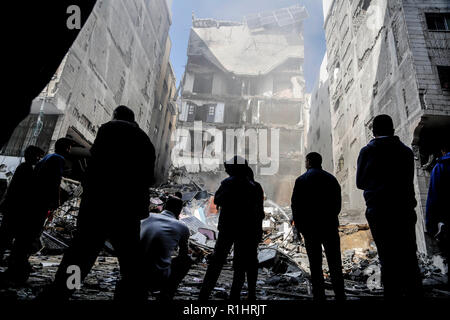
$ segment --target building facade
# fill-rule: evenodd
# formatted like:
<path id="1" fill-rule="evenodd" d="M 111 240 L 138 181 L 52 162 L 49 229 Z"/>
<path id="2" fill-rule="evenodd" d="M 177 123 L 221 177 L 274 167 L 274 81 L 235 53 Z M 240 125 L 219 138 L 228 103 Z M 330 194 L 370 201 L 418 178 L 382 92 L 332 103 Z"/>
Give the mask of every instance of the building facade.
<path id="1" fill-rule="evenodd" d="M 184 135 L 184 143 L 179 136 L 173 153 L 174 161 L 178 167 L 183 167 L 209 190 L 215 190 L 225 175 L 222 162 L 228 160 L 235 154 L 242 155 L 248 159 L 255 172 L 257 180 L 261 182 L 268 197 L 281 204 L 288 205 L 295 179 L 299 174 L 302 166 L 303 121 L 302 114 L 305 101 L 303 68 L 304 48 L 302 31 L 303 21 L 307 16 L 306 9 L 298 6 L 245 17 L 245 22 L 221 21 L 210 19 L 193 19 L 188 48 L 188 59 L 183 81 L 177 129 Z"/>
<path id="2" fill-rule="evenodd" d="M 321 155 L 323 160 L 322 165 L 323 169 L 331 173 L 334 173 L 332 146 L 331 121 L 329 94 L 329 85 L 327 67 L 327 56 L 325 55 L 321 65 L 319 78 L 310 95 L 309 103 L 308 116 L 306 135 L 305 154 L 312 152 L 317 152 Z"/>
<path id="3" fill-rule="evenodd" d="M 424 231 L 424 216 L 430 171 L 439 152 L 439 144 L 444 138 L 448 139 L 449 135 L 445 133 L 450 126 L 450 90 L 449 86 L 450 64 L 450 5 L 448 1 L 380 0 L 363 0 L 359 1 L 339 0 L 324 0 L 325 24 L 330 94 L 331 128 L 333 143 L 334 171 L 342 187 L 344 209 L 342 213 L 344 220 L 356 223 L 363 222 L 365 206 L 361 190 L 356 189 L 356 167 L 359 151 L 372 137 L 371 131 L 373 118 L 378 114 L 387 113 L 393 118 L 396 133 L 404 143 L 413 149 L 416 157 L 415 187 L 418 204 L 416 209 L 418 214 L 417 231 L 419 250 L 425 253 L 428 249 Z"/>
<path id="4" fill-rule="evenodd" d="M 158 152 L 163 139 L 167 139 L 166 135 L 154 134 L 156 123 L 165 117 L 166 110 L 174 110 L 173 105 L 169 106 L 175 81 L 170 65 L 169 58 L 171 44 L 168 34 L 171 21 L 170 0 L 102 1 L 98 0 L 88 20 L 51 81 L 41 94 L 33 101 L 31 113 L 19 126 L 8 143 L 2 150 L 3 155 L 20 156 L 27 145 L 36 144 L 46 150 L 52 150 L 54 142 L 61 137 L 70 136 L 82 146 L 89 147 L 93 142 L 99 127 L 104 123 L 111 120 L 113 111 L 118 105 L 126 105 L 135 112 L 137 123 L 150 137 Z M 160 170 L 156 173 L 161 179 L 168 173 Z"/>

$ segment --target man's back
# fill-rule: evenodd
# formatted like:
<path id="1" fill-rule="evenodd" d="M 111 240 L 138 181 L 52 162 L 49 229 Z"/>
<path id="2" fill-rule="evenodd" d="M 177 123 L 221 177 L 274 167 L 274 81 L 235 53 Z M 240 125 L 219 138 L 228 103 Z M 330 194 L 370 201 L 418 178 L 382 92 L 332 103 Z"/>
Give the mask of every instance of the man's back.
<path id="1" fill-rule="evenodd" d="M 56 153 L 47 155 L 37 163 L 34 172 L 34 180 L 33 185 L 36 190 L 33 196 L 35 201 L 45 207 L 50 206 L 55 209 L 58 206 L 60 185 L 64 170 L 64 166 L 65 162 L 64 157 Z"/>
<path id="2" fill-rule="evenodd" d="M 30 196 L 33 189 L 32 187 L 33 175 L 33 167 L 30 163 L 24 162 L 19 165 L 16 170 L 5 194 L 3 203 L 0 198 L 1 206 L 1 213 L 12 211 L 20 210 L 25 208 L 29 204 L 27 200 Z"/>
<path id="3" fill-rule="evenodd" d="M 374 138 L 368 145 L 361 150 L 358 160 L 357 179 L 357 188 L 364 190 L 364 195 L 366 202 L 368 208 L 374 208 L 399 206 L 406 209 L 413 209 L 416 205 L 413 182 L 414 176 L 414 157 L 412 151 L 401 142 L 397 136 Z"/>
<path id="4" fill-rule="evenodd" d="M 114 208 L 122 209 L 127 208 L 131 211 L 138 211 L 141 218 L 148 216 L 149 195 L 148 190 L 153 180 L 155 153 L 154 147 L 147 135 L 139 128 L 137 124 L 125 121 L 113 120 L 101 126 L 91 150 L 91 158 L 88 166 L 87 189 L 88 197 L 91 193 L 94 201 L 101 202 L 105 205 L 109 203 Z"/>
<path id="5" fill-rule="evenodd" d="M 338 223 L 338 215 L 341 209 L 341 190 L 339 184 L 334 176 L 319 168 L 311 168 L 304 174 L 299 177 L 296 181 L 292 197 L 292 207 L 294 220 L 297 226 L 302 230 L 302 226 L 319 227 L 319 228 L 324 226 L 337 227 Z"/>
<path id="6" fill-rule="evenodd" d="M 256 225 L 258 218 L 258 204 L 261 199 L 258 199 L 259 193 L 256 185 L 251 182 L 245 177 L 236 176 L 232 176 L 222 181 L 221 185 L 216 192 L 214 201 L 221 209 L 218 226 L 219 231 L 228 230 L 235 230 L 240 227 L 244 230 Z"/>
<path id="7" fill-rule="evenodd" d="M 146 219 L 141 222 L 141 243 L 144 255 L 144 261 L 145 267 L 153 269 L 151 271 L 160 273 L 165 276 L 168 276 L 168 274 L 171 262 L 171 255 L 178 245 L 183 250 L 187 250 L 187 242 L 190 235 L 189 230 L 185 224 L 177 220 L 171 212 L 166 210 L 159 214 L 152 214 Z"/>

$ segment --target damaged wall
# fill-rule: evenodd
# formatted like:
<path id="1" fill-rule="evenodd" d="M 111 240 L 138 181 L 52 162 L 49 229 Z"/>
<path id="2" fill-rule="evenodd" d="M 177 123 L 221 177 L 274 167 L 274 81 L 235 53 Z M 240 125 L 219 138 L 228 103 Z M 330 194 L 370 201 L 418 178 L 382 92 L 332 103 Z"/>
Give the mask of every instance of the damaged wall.
<path id="1" fill-rule="evenodd" d="M 33 103 L 31 117 L 39 113 L 44 100 L 44 113 L 58 115 L 58 120 L 53 126 L 51 137 L 43 146 L 46 150 L 53 147 L 53 143 L 59 138 L 71 134 L 75 140 L 84 145 L 88 145 L 93 142 L 100 125 L 111 120 L 114 108 L 121 104 L 127 105 L 135 112 L 136 120 L 142 129 L 148 133 L 155 145 L 165 144 L 167 142 L 160 142 L 162 127 L 156 136 L 150 122 L 156 117 L 160 121 L 166 112 L 168 91 L 162 98 L 164 81 L 167 88 L 173 90 L 174 77 L 169 75 L 168 67 L 170 48 L 168 33 L 171 24 L 170 1 L 162 0 L 105 1 L 99 0 L 85 25 L 50 83 L 44 91 Z M 20 153 L 27 143 L 20 146 L 10 147 L 16 143 L 11 140 L 11 144 L 5 148 L 9 152 Z M 158 115 L 154 110 L 158 108 L 163 102 L 164 113 Z M 32 124 L 27 135 L 32 134 L 36 124 Z M 50 37 L 45 41 L 58 41 Z M 168 138 L 163 134 L 163 140 Z M 157 114 L 154 118 L 153 113 Z"/>
<path id="2" fill-rule="evenodd" d="M 426 252 L 424 232 L 424 211 L 429 174 L 420 169 L 426 161 L 421 161 L 420 140 L 424 128 L 428 128 L 435 140 L 442 139 L 442 135 L 437 133 L 449 127 L 450 103 L 450 93 L 442 75 L 438 71 L 450 65 L 449 51 L 450 33 L 446 30 L 433 30 L 427 20 L 427 13 L 441 14 L 450 12 L 450 4 L 446 1 L 434 1 L 420 2 L 408 0 L 385 0 L 357 1 L 335 0 L 327 1 L 325 23 L 328 62 L 327 69 L 330 79 L 330 103 L 333 146 L 334 171 L 342 187 L 344 209 L 342 215 L 344 220 L 354 223 L 363 222 L 365 206 L 361 191 L 356 188 L 355 179 L 357 158 L 360 150 L 371 138 L 371 124 L 374 117 L 382 112 L 388 114 L 393 118 L 396 131 L 401 140 L 415 151 L 417 162 L 415 179 L 418 217 L 417 230 L 419 249 Z M 437 147 L 425 153 L 429 156 L 437 151 Z"/>
<path id="3" fill-rule="evenodd" d="M 323 169 L 333 174 L 333 160 L 332 145 L 331 120 L 329 94 L 329 87 L 328 74 L 326 69 L 327 65 L 327 56 L 325 55 L 320 68 L 320 76 L 311 94 L 309 105 L 309 117 L 307 129 L 305 149 L 305 154 L 312 152 L 317 152 L 322 155 L 323 160 L 322 165 Z"/>

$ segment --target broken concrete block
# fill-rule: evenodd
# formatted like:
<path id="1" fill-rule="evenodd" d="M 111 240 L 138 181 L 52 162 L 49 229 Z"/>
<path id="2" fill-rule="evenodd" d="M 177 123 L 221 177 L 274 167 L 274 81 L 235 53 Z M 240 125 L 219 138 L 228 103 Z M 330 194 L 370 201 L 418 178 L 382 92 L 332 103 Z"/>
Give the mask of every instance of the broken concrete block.
<path id="1" fill-rule="evenodd" d="M 263 231 L 270 231 L 274 229 L 274 225 L 273 221 L 269 220 L 263 220 L 262 227 Z"/>
<path id="2" fill-rule="evenodd" d="M 264 264 L 264 265 L 269 262 L 269 263 L 275 259 L 277 255 L 277 249 L 267 248 L 259 251 L 258 256 L 259 265 L 260 264 Z"/>
<path id="3" fill-rule="evenodd" d="M 439 269 L 442 274 L 446 274 L 448 269 L 448 265 L 443 261 L 445 261 L 443 257 L 439 255 L 434 255 L 432 259 L 433 266 L 434 266 L 438 269 Z"/>
<path id="4" fill-rule="evenodd" d="M 207 237 L 201 233 L 199 232 L 196 233 L 190 237 L 190 239 L 200 244 L 206 245 L 207 239 Z"/>

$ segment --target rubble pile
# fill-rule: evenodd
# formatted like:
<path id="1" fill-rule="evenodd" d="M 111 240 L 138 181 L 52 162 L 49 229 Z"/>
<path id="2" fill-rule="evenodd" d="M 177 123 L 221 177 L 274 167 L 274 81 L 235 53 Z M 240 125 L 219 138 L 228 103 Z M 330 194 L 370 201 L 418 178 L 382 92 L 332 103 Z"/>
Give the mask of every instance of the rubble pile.
<path id="1" fill-rule="evenodd" d="M 54 252 L 52 253 L 57 253 L 69 246 L 76 230 L 76 221 L 81 200 L 78 196 L 67 201 L 54 212 L 52 216 L 50 216 L 45 226 L 41 239 L 41 241 L 47 253 Z"/>
<path id="2" fill-rule="evenodd" d="M 311 288 L 309 272 L 309 263 L 305 247 L 292 222 L 292 214 L 289 207 L 282 207 L 267 198 L 264 203 L 263 238 L 259 247 L 258 258 L 259 262 L 258 295 L 261 299 L 311 299 Z M 218 233 L 217 229 L 218 213 L 213 194 L 205 190 L 198 184 L 192 181 L 179 185 L 173 181 L 150 190 L 150 212 L 160 213 L 169 195 L 180 193 L 185 205 L 180 218 L 188 227 L 191 234 L 189 245 L 194 264 L 178 290 L 177 299 L 197 299 L 209 258 L 213 251 Z M 14 289 L 14 293 L 0 292 L 2 296 L 12 294 L 21 299 L 30 299 L 35 295 L 38 288 L 51 281 L 60 259 L 60 255 L 70 244 L 76 229 L 76 222 L 82 189 L 78 182 L 64 179 L 62 186 L 67 200 L 49 216 L 41 239 L 43 249 L 32 257 L 33 273 L 26 288 Z M 372 240 L 366 237 L 369 232 L 367 225 L 340 226 L 343 270 L 347 295 L 355 299 L 368 296 L 380 297 L 382 293 L 378 256 Z M 110 256 L 113 248 L 106 247 L 83 288 L 73 299 L 109 299 L 113 297 L 114 286 L 118 273 L 117 258 Z M 445 282 L 443 261 L 421 255 L 420 264 L 422 273 L 425 278 L 424 284 L 434 288 Z M 213 299 L 225 299 L 232 283 L 233 250 L 228 258 L 221 276 L 213 293 Z M 327 263 L 324 255 L 323 266 L 327 295 L 333 295 Z M 433 294 L 440 295 L 445 293 L 433 289 Z"/>
<path id="3" fill-rule="evenodd" d="M 73 238 L 74 233 L 76 230 L 76 222 L 80 205 L 82 190 L 81 184 L 77 181 L 64 178 L 61 183 L 62 198 L 67 200 L 63 204 L 49 215 L 46 221 L 41 238 L 41 243 L 43 247 L 43 253 L 52 254 L 56 254 L 60 253 L 69 246 Z"/>
<path id="4" fill-rule="evenodd" d="M 419 254 L 419 265 L 420 271 L 424 278 L 423 282 L 424 286 L 434 287 L 437 288 L 444 287 L 448 277 L 444 276 L 447 271 L 448 265 L 444 264 L 444 259 L 440 255 L 436 255 L 432 257 L 423 254 Z"/>

